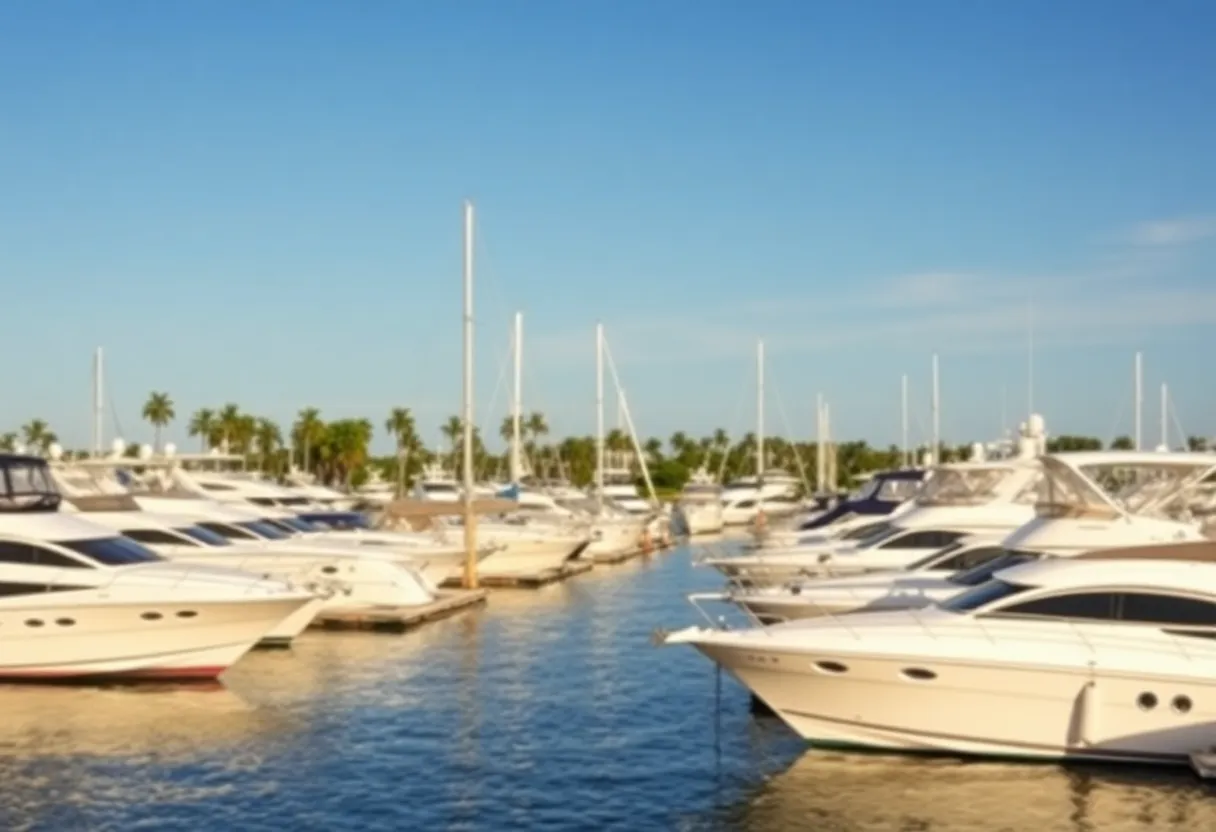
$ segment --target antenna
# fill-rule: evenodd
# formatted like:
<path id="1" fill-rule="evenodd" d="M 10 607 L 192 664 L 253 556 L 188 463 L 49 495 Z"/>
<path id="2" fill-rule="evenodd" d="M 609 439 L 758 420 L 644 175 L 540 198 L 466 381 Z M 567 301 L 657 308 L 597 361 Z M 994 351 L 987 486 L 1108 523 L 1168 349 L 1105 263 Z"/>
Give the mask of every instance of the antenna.
<path id="1" fill-rule="evenodd" d="M 602 513 L 603 504 L 605 451 L 604 442 L 604 365 L 603 361 L 604 341 L 603 323 L 597 323 L 595 331 L 596 369 L 596 466 L 595 482 L 597 501 L 600 512 Z"/>
<path id="2" fill-rule="evenodd" d="M 825 424 L 824 411 L 825 407 L 822 393 L 816 393 L 816 489 L 818 494 L 824 494 L 826 475 L 826 451 L 824 441 L 824 434 Z"/>
<path id="3" fill-rule="evenodd" d="M 1143 406 L 1142 371 L 1142 352 L 1136 351 L 1134 358 L 1134 449 L 1138 451 L 1142 449 L 1142 410 Z"/>
<path id="4" fill-rule="evenodd" d="M 940 402 L 939 369 L 938 355 L 934 353 L 932 357 L 932 402 L 931 406 L 932 412 L 932 438 L 931 461 L 935 467 L 940 461 Z"/>
<path id="5" fill-rule="evenodd" d="M 764 446 L 764 400 L 765 396 L 764 377 L 764 345 L 763 340 L 758 340 L 757 345 L 757 441 L 756 458 L 758 483 L 762 488 L 765 471 Z"/>
<path id="6" fill-rule="evenodd" d="M 909 424 L 908 377 L 905 373 L 901 378 L 901 437 L 902 459 L 903 467 L 909 467 Z"/>
<path id="7" fill-rule="evenodd" d="M 514 379 L 512 414 L 512 428 L 510 462 L 510 475 L 512 483 L 518 483 L 521 476 L 521 429 L 522 407 L 522 337 L 523 319 L 522 312 L 516 312 L 514 319 L 514 337 L 513 341 Z"/>
<path id="8" fill-rule="evenodd" d="M 92 453 L 97 458 L 103 454 L 104 435 L 103 431 L 104 419 L 103 370 L 103 351 L 100 346 L 95 349 L 93 373 L 93 421 L 92 438 L 93 442 Z"/>
<path id="9" fill-rule="evenodd" d="M 476 524 L 474 511 L 473 406 L 474 385 L 473 380 L 474 341 L 473 337 L 474 209 L 472 202 L 467 200 L 464 204 L 463 323 L 463 438 L 464 536 L 465 549 L 464 582 L 466 588 L 474 589 L 478 587 L 477 565 Z"/>
<path id="10" fill-rule="evenodd" d="M 1027 418 L 1034 413 L 1034 308 L 1032 297 L 1028 302 L 1028 342 L 1027 371 Z"/>
<path id="11" fill-rule="evenodd" d="M 1166 383 L 1162 383 L 1160 391 L 1160 443 L 1164 450 L 1169 450 L 1168 435 L 1168 388 Z"/>

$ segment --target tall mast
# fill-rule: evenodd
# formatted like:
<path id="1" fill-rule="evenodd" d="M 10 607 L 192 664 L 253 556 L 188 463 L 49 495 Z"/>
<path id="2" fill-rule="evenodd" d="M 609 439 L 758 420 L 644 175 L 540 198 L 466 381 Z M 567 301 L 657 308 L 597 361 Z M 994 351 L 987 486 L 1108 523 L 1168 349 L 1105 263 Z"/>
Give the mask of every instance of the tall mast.
<path id="1" fill-rule="evenodd" d="M 764 409 L 765 388 L 764 383 L 764 344 L 761 339 L 757 344 L 757 441 L 756 460 L 758 484 L 762 486 L 765 470 L 764 444 L 765 446 Z"/>
<path id="2" fill-rule="evenodd" d="M 902 463 L 904 467 L 909 467 L 909 424 L 908 377 L 905 373 L 901 378 L 901 437 Z"/>
<path id="3" fill-rule="evenodd" d="M 92 435 L 93 443 L 92 452 L 95 457 L 103 455 L 104 437 L 103 428 L 104 418 L 103 367 L 103 351 L 100 346 L 95 349 L 93 372 L 93 422 Z"/>
<path id="4" fill-rule="evenodd" d="M 1168 388 L 1166 383 L 1162 383 L 1160 393 L 1160 443 L 1164 450 L 1169 450 L 1168 435 Z"/>
<path id="5" fill-rule="evenodd" d="M 464 301 L 463 316 L 463 481 L 465 562 L 464 567 L 464 586 L 470 590 L 478 587 L 476 545 L 476 521 L 473 509 L 474 493 L 473 448 L 473 397 L 474 393 L 473 376 L 474 345 L 473 334 L 473 280 L 474 206 L 467 199 L 464 204 L 464 247 L 463 270 Z"/>
<path id="6" fill-rule="evenodd" d="M 825 494 L 826 480 L 826 470 L 827 450 L 825 444 L 825 407 L 822 393 L 816 393 L 816 494 Z"/>
<path id="7" fill-rule="evenodd" d="M 602 512 L 603 505 L 605 452 L 604 439 L 604 368 L 603 349 L 604 335 L 602 323 L 597 323 L 595 332 L 596 358 L 596 463 L 595 486 L 597 504 Z"/>
<path id="8" fill-rule="evenodd" d="M 940 462 L 940 402 L 939 369 L 938 355 L 934 353 L 932 357 L 932 437 L 931 461 L 934 466 Z"/>
<path id="9" fill-rule="evenodd" d="M 1135 450 L 1139 451 L 1142 447 L 1142 416 L 1143 400 L 1142 377 L 1142 352 L 1136 351 L 1134 358 L 1134 432 L 1133 441 Z"/>
<path id="10" fill-rule="evenodd" d="M 513 354 L 514 366 L 514 382 L 512 412 L 512 431 L 510 461 L 510 475 L 512 483 L 518 483 L 521 477 L 521 430 L 522 408 L 522 312 L 516 312 L 514 320 Z"/>

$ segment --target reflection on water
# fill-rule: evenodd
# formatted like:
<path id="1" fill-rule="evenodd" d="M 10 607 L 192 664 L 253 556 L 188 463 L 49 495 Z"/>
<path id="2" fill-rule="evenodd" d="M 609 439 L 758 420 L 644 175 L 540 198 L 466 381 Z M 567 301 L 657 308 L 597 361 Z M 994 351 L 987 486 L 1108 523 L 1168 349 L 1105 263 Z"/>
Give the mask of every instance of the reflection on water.
<path id="1" fill-rule="evenodd" d="M 1216 800 L 1186 772 L 1109 768 L 1062 768 L 1045 765 L 1016 765 L 810 752 L 719 819 L 722 826 L 744 830 L 801 830 L 813 817 L 816 830 L 930 830 L 934 832 L 1033 830 L 1040 832 L 1076 832 L 1216 829 Z"/>
<path id="2" fill-rule="evenodd" d="M 317 828 L 793 830 L 1081 830 L 1216 829 L 1207 790 L 1185 775 L 1062 771 L 811 753 L 777 721 L 751 718 L 745 693 L 691 650 L 656 649 L 648 642 L 652 629 L 697 621 L 682 593 L 718 585 L 715 571 L 691 568 L 686 551 L 605 569 L 537 591 L 495 592 L 488 607 L 405 634 L 309 633 L 290 651 L 255 653 L 227 674 L 226 687 L 210 690 L 0 689 L 0 828 L 210 827 L 250 829 Z"/>

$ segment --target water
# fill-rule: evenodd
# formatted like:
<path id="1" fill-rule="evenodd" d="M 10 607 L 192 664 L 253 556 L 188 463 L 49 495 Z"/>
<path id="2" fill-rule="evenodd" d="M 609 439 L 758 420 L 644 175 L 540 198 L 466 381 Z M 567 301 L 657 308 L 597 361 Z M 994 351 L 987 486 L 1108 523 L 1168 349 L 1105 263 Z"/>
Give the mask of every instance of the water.
<path id="1" fill-rule="evenodd" d="M 401 636 L 354 633 L 308 633 L 292 651 L 255 653 L 227 674 L 225 686 L 210 690 L 0 689 L 0 827 L 7 829 L 124 829 L 193 828 L 273 829 L 628 830 L 863 830 L 1105 832 L 1216 829 L 1216 798 L 1186 772 L 995 765 L 810 752 L 776 720 L 751 717 L 746 692 L 725 677 L 717 687 L 712 666 L 691 648 L 653 648 L 651 630 L 695 621 L 681 593 L 718 586 L 714 572 L 691 568 L 686 550 L 607 569 L 538 591 L 496 592 L 487 608 Z"/>

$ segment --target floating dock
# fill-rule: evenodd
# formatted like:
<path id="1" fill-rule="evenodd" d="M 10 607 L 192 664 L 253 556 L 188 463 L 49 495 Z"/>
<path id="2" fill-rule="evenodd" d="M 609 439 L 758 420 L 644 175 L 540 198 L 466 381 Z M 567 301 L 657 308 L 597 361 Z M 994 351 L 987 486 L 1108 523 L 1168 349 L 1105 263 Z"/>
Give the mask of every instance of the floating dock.
<path id="1" fill-rule="evenodd" d="M 474 606 L 484 604 L 489 594 L 486 589 L 468 590 L 453 590 L 445 589 L 438 592 L 436 600 L 429 604 L 406 607 L 387 606 L 344 613 L 322 613 L 314 622 L 313 626 L 325 629 L 359 629 L 386 632 L 403 632 L 425 623 L 450 616 Z"/>
<path id="2" fill-rule="evenodd" d="M 534 573 L 521 573 L 509 575 L 487 576 L 479 576 L 479 582 L 481 586 L 491 588 L 538 588 L 588 572 L 593 568 L 594 563 L 580 560 L 567 561 L 560 567 L 549 569 Z"/>

